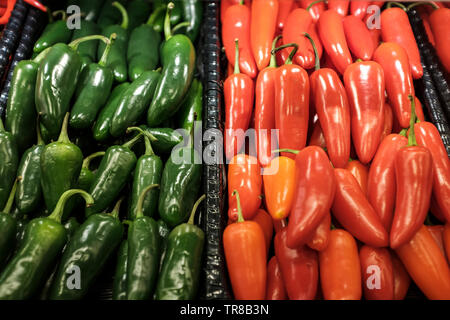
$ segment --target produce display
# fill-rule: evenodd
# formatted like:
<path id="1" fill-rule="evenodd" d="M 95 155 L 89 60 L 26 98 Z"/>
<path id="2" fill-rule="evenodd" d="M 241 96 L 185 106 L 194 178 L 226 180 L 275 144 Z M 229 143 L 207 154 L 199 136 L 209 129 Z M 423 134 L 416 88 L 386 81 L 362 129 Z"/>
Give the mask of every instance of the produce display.
<path id="1" fill-rule="evenodd" d="M 427 299 L 450 299 L 450 160 L 439 130 L 424 113 L 417 81 L 430 76 L 418 48 L 429 41 L 416 37 L 409 16 L 412 10 L 419 10 L 440 62 L 433 62 L 439 77 L 439 92 L 448 92 L 448 69 L 445 64 L 449 58 L 450 14 L 448 3 L 424 2 L 407 3 L 364 1 L 221 0 L 221 34 L 228 66 L 224 82 L 225 134 L 225 156 L 227 160 L 228 224 L 223 233 L 224 252 L 234 298 L 266 300 L 403 300 L 412 282 Z M 435 92 L 434 99 L 446 109 L 450 105 Z M 236 132 L 250 132 L 248 141 Z M 378 20 L 380 26 L 372 29 L 369 22 Z M 428 109 L 433 113 L 435 107 L 425 100 Z"/>
<path id="2" fill-rule="evenodd" d="M 111 269 L 113 275 L 108 281 L 113 287 L 112 298 L 119 300 L 181 300 L 197 298 L 205 237 L 204 232 L 197 224 L 199 207 L 205 197 L 201 195 L 202 164 L 189 158 L 181 162 L 174 161 L 170 155 L 173 149 L 197 159 L 199 154 L 194 148 L 193 135 L 202 118 L 203 87 L 195 67 L 197 40 L 202 19 L 203 4 L 199 1 L 69 1 L 66 5 L 78 5 L 81 11 L 80 29 L 69 29 L 69 17 L 64 10 L 48 11 L 49 20 L 32 46 L 33 55 L 17 63 L 11 80 L 4 120 L 0 119 L 0 268 L 0 300 L 40 299 L 59 300 L 75 300 L 87 298 Z M 184 129 L 187 134 L 183 136 L 175 129 Z"/>

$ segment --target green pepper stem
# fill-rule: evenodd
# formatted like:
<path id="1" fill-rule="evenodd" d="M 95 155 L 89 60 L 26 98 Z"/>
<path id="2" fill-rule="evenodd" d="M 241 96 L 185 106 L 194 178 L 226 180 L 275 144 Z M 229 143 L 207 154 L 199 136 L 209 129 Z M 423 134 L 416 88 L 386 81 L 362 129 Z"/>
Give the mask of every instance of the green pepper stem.
<path id="1" fill-rule="evenodd" d="M 243 217 L 241 205 L 240 200 L 239 192 L 235 189 L 232 193 L 232 196 L 236 196 L 237 204 L 238 215 L 238 219 L 237 222 L 243 222 L 245 221 Z"/>
<path id="2" fill-rule="evenodd" d="M 108 45 L 110 40 L 106 37 L 102 35 L 92 35 L 90 36 L 82 37 L 78 39 L 74 40 L 70 43 L 67 45 L 74 50 L 77 50 L 79 45 L 80 44 L 87 41 L 96 40 L 101 40 L 107 45 Z"/>
<path id="3" fill-rule="evenodd" d="M 106 66 L 107 60 L 111 50 L 112 46 L 114 43 L 117 37 L 117 35 L 116 33 L 112 33 L 109 39 L 109 42 L 106 46 L 104 50 L 100 60 L 98 63 L 98 65 L 102 66 Z"/>
<path id="4" fill-rule="evenodd" d="M 63 10 L 57 10 L 52 13 L 52 16 L 55 17 L 59 15 L 61 15 L 61 19 L 62 21 L 66 21 L 67 19 L 67 15 L 65 11 Z"/>
<path id="5" fill-rule="evenodd" d="M 271 52 L 271 56 L 270 60 L 269 67 L 273 67 L 275 68 L 277 67 L 276 56 L 274 52 L 273 51 L 276 47 L 276 42 L 277 44 L 278 40 L 282 38 L 282 35 L 277 35 L 279 36 L 275 37 L 272 43 Z"/>
<path id="6" fill-rule="evenodd" d="M 192 225 L 194 224 L 194 220 L 197 209 L 200 204 L 206 197 L 206 196 L 204 193 L 195 203 L 191 212 L 190 218 L 189 219 L 187 223 Z"/>
<path id="7" fill-rule="evenodd" d="M 146 24 L 150 26 L 153 26 L 156 20 L 161 13 L 162 11 L 166 10 L 166 5 L 161 5 L 155 9 L 150 16 L 147 21 Z"/>
<path id="8" fill-rule="evenodd" d="M 171 12 L 175 6 L 173 2 L 170 2 L 167 6 L 164 23 L 164 33 L 166 41 L 170 39 L 172 37 L 172 33 L 170 20 L 170 16 Z"/>
<path id="9" fill-rule="evenodd" d="M 411 5 L 407 6 L 406 10 L 409 11 L 410 9 L 420 5 L 430 5 L 435 9 L 439 9 L 439 6 L 434 3 L 434 1 L 421 1 L 413 3 Z"/>
<path id="10" fill-rule="evenodd" d="M 398 2 L 389 2 L 387 5 L 387 9 L 391 8 L 394 4 L 395 5 L 401 8 L 406 11 L 407 11 L 407 7 L 404 5 Z"/>
<path id="11" fill-rule="evenodd" d="M 335 230 L 336 228 L 334 224 L 332 223 L 331 222 L 330 227 L 331 230 Z"/>
<path id="12" fill-rule="evenodd" d="M 116 203 L 113 209 L 109 215 L 115 218 L 118 218 L 119 216 L 121 203 L 123 202 L 124 198 L 125 197 L 121 197 Z"/>
<path id="13" fill-rule="evenodd" d="M 277 149 L 272 151 L 272 153 L 288 152 L 290 153 L 297 154 L 301 151 L 292 149 L 285 148 L 283 149 Z"/>
<path id="14" fill-rule="evenodd" d="M 5 206 L 2 212 L 5 213 L 9 214 L 13 205 L 18 182 L 21 178 L 22 177 L 17 177 L 19 178 L 16 178 L 13 185 L 9 195 Z"/>
<path id="15" fill-rule="evenodd" d="M 184 27 L 188 27 L 190 26 L 190 22 L 182 22 L 178 24 L 172 29 L 172 33 L 174 33 L 178 30 Z"/>
<path id="16" fill-rule="evenodd" d="M 234 70 L 234 74 L 238 74 L 240 73 L 239 60 L 239 39 L 236 38 L 234 41 L 235 41 L 235 55 Z"/>
<path id="17" fill-rule="evenodd" d="M 325 0 L 317 0 L 311 3 L 307 6 L 306 10 L 309 11 L 312 7 L 313 6 L 316 4 L 320 3 L 321 2 L 325 2 Z"/>
<path id="18" fill-rule="evenodd" d="M 136 131 L 141 133 L 145 136 L 151 141 L 157 141 L 157 138 L 149 132 L 146 131 L 139 127 L 131 127 L 127 128 L 126 132 L 129 133 L 133 131 Z"/>
<path id="19" fill-rule="evenodd" d="M 399 133 L 399 135 L 401 135 L 405 137 L 407 137 L 407 128 L 402 129 Z"/>
<path id="20" fill-rule="evenodd" d="M 67 143 L 71 143 L 71 142 L 68 136 L 68 125 L 70 112 L 67 112 L 64 118 L 60 134 L 58 140 L 58 142 Z"/>
<path id="21" fill-rule="evenodd" d="M 41 52 L 33 59 L 31 60 L 34 62 L 38 63 L 38 64 L 44 59 L 47 54 L 51 49 L 53 47 L 49 47 L 45 49 Z"/>
<path id="22" fill-rule="evenodd" d="M 53 211 L 48 217 L 49 218 L 54 220 L 58 222 L 61 222 L 61 220 L 64 210 L 65 205 L 68 199 L 74 195 L 78 194 L 84 198 L 87 207 L 91 206 L 94 202 L 94 200 L 90 194 L 83 190 L 79 189 L 71 189 L 64 192 L 59 199 Z"/>
<path id="23" fill-rule="evenodd" d="M 5 130 L 2 119 L 0 117 L 0 132 L 5 132 Z"/>
<path id="24" fill-rule="evenodd" d="M 155 188 L 159 188 L 161 186 L 158 184 L 153 184 L 148 186 L 141 192 L 141 193 L 139 196 L 136 209 L 137 211 L 136 218 L 142 217 L 144 216 L 143 211 L 143 204 L 147 193 L 151 190 Z"/>
<path id="25" fill-rule="evenodd" d="M 105 152 L 104 151 L 101 151 L 93 153 L 92 154 L 86 157 L 83 161 L 82 168 L 89 169 L 90 164 L 93 159 L 104 156 Z"/>
<path id="26" fill-rule="evenodd" d="M 145 155 L 150 156 L 155 155 L 155 154 L 152 148 L 151 143 L 147 135 L 144 136 L 145 150 Z"/>
<path id="27" fill-rule="evenodd" d="M 292 61 L 298 49 L 298 45 L 295 43 L 289 43 L 278 47 L 272 50 L 271 54 L 275 54 L 277 52 L 281 50 L 289 47 L 293 47 L 293 49 L 289 55 L 289 56 L 285 63 L 287 65 L 292 64 Z"/>
<path id="28" fill-rule="evenodd" d="M 244 0 L 240 0 L 239 3 L 239 5 L 244 5 Z"/>
<path id="29" fill-rule="evenodd" d="M 414 128 L 416 115 L 415 108 L 415 103 L 414 98 L 412 95 L 408 95 L 408 97 L 411 103 L 411 110 L 410 125 L 408 137 L 408 146 L 417 146 L 417 142 L 416 140 Z"/>
<path id="30" fill-rule="evenodd" d="M 303 35 L 308 38 L 313 48 L 315 57 L 315 71 L 319 70 L 320 68 L 320 60 L 317 48 L 315 42 L 312 38 L 310 34 L 306 33 L 303 34 Z"/>
<path id="31" fill-rule="evenodd" d="M 127 11 L 124 6 L 120 3 L 116 1 L 115 0 L 112 4 L 112 6 L 116 7 L 120 12 L 122 16 L 122 22 L 120 26 L 124 29 L 128 29 L 129 21 L 129 17 Z"/>
<path id="32" fill-rule="evenodd" d="M 48 7 L 46 5 L 45 9 L 47 9 L 47 13 L 48 23 L 52 23 L 53 21 L 53 19 L 52 10 Z"/>

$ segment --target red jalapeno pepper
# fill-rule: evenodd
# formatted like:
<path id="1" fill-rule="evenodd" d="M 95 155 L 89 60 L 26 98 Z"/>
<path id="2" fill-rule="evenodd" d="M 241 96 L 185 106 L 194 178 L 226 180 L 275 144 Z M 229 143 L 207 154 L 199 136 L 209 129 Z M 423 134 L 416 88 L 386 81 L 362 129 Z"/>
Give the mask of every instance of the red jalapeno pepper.
<path id="1" fill-rule="evenodd" d="M 384 106 L 384 125 L 380 140 L 380 144 L 384 139 L 386 137 L 392 133 L 393 125 L 393 114 L 392 109 L 389 104 L 385 103 Z"/>
<path id="2" fill-rule="evenodd" d="M 393 300 L 402 300 L 406 297 L 411 282 L 411 278 L 405 268 L 405 267 L 394 251 L 391 251 L 391 256 L 393 268 L 394 278 L 394 296 Z"/>
<path id="3" fill-rule="evenodd" d="M 298 2 L 300 7 L 307 10 L 313 20 L 314 24 L 315 23 L 319 20 L 321 13 L 325 11 L 325 1 L 311 0 L 299 0 Z"/>
<path id="4" fill-rule="evenodd" d="M 432 32 L 434 36 L 435 44 L 436 51 L 439 57 L 442 64 L 448 73 L 450 73 L 450 33 L 448 27 L 450 19 L 450 8 L 439 8 L 441 9 L 434 10 L 432 14 L 430 15 L 429 20 Z"/>
<path id="5" fill-rule="evenodd" d="M 298 7 L 297 6 L 294 0 L 279 0 L 279 8 L 277 18 L 277 25 L 278 31 L 282 31 L 284 28 L 286 20 L 292 10 L 293 10 Z"/>
<path id="6" fill-rule="evenodd" d="M 314 232 L 311 238 L 307 241 L 307 245 L 312 249 L 318 251 L 322 251 L 326 249 L 328 245 L 329 241 L 330 234 L 331 228 L 330 230 L 331 224 L 331 214 L 328 212 L 322 220 L 319 225 Z"/>
<path id="7" fill-rule="evenodd" d="M 328 10 L 332 10 L 336 11 L 339 15 L 343 17 L 347 16 L 348 11 L 349 7 L 349 0 L 329 0 L 327 1 L 328 5 Z"/>
<path id="8" fill-rule="evenodd" d="M 362 19 L 366 14 L 367 9 L 371 2 L 369 1 L 365 1 L 359 0 L 361 1 L 350 1 L 350 14 L 360 19 Z"/>
<path id="9" fill-rule="evenodd" d="M 284 285 L 279 264 L 275 255 L 269 261 L 267 268 L 267 282 L 266 295 L 265 300 L 287 300 L 287 295 L 286 290 Z"/>
<path id="10" fill-rule="evenodd" d="M 345 36 L 348 46 L 351 52 L 355 58 L 360 59 L 366 61 L 370 60 L 376 47 L 373 40 L 369 30 L 366 25 L 362 20 L 353 15 L 349 15 L 343 19 L 343 24 Z"/>

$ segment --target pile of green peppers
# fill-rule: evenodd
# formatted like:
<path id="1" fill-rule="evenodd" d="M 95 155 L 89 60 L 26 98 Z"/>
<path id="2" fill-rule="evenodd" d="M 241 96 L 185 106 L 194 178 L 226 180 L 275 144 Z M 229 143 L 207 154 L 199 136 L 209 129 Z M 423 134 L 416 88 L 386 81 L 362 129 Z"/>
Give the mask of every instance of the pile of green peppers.
<path id="1" fill-rule="evenodd" d="M 89 298 L 93 289 L 105 280 L 101 276 L 107 268 L 113 271 L 113 300 L 188 300 L 197 298 L 205 234 L 195 223 L 198 216 L 198 208 L 205 196 L 201 194 L 201 151 L 194 148 L 193 133 L 201 128 L 203 91 L 202 84 L 196 73 L 196 45 L 202 19 L 203 3 L 199 0 L 166 1 L 130 0 L 68 0 L 67 5 L 78 5 L 81 9 L 81 29 L 69 30 L 65 12 L 49 12 L 49 22 L 35 43 L 33 57 L 18 63 L 14 70 L 5 118 L 0 121 L 0 300 L 38 299 L 61 300 L 75 300 Z M 171 154 L 175 153 L 184 161 L 175 161 Z M 175 129 L 184 129 L 185 136 Z"/>

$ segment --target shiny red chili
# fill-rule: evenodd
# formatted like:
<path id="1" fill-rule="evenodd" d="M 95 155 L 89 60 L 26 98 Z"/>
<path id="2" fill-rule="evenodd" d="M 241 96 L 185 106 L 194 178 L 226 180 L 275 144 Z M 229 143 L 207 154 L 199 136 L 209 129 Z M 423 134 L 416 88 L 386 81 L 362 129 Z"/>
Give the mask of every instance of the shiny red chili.
<path id="1" fill-rule="evenodd" d="M 279 264 L 275 255 L 269 261 L 267 268 L 266 295 L 265 300 L 287 300 L 287 295 L 286 290 L 284 285 Z"/>
<path id="2" fill-rule="evenodd" d="M 376 47 L 373 41 L 369 30 L 364 22 L 360 19 L 353 15 L 349 15 L 343 19 L 343 23 L 344 31 L 347 43 L 351 53 L 352 53 L 355 58 L 360 59 L 366 61 L 370 60 Z"/>
<path id="3" fill-rule="evenodd" d="M 325 7 L 325 1 L 318 2 L 316 1 L 318 0 L 299 0 L 298 2 L 300 7 L 307 10 L 315 23 L 319 20 L 321 13 L 322 13 L 326 10 Z M 314 5 L 313 2 L 317 2 Z"/>
<path id="4" fill-rule="evenodd" d="M 345 168 L 345 169 L 349 170 L 355 178 L 356 179 L 364 194 L 367 195 L 368 179 L 369 170 L 367 166 L 363 164 L 358 160 L 350 160 Z"/>
<path id="5" fill-rule="evenodd" d="M 288 16 L 290 12 L 296 8 L 297 8 L 297 6 L 294 0 L 279 0 L 279 8 L 277 18 L 277 27 L 279 31 L 283 31 L 285 23 Z"/>
<path id="6" fill-rule="evenodd" d="M 320 252 L 326 249 L 328 245 L 330 236 L 331 226 L 331 214 L 328 212 L 322 220 L 319 225 L 314 232 L 311 238 L 307 241 L 307 245 L 312 249 Z"/>
<path id="7" fill-rule="evenodd" d="M 347 16 L 349 5 L 350 0 L 328 0 L 327 3 L 328 10 L 332 10 L 336 11 L 339 15 L 343 17 Z"/>
<path id="8" fill-rule="evenodd" d="M 385 103 L 384 106 L 384 116 L 385 122 L 384 120 L 384 125 L 380 140 L 380 144 L 384 139 L 386 137 L 392 133 L 393 125 L 393 114 L 392 109 L 389 104 Z"/>
<path id="9" fill-rule="evenodd" d="M 350 1 L 350 14 L 360 19 L 362 19 L 366 14 L 367 9 L 371 2 L 369 1 L 364 1 L 361 0 L 357 1 Z"/>

